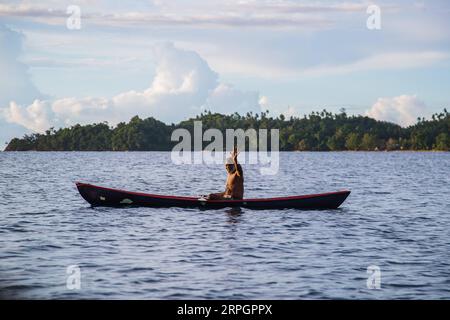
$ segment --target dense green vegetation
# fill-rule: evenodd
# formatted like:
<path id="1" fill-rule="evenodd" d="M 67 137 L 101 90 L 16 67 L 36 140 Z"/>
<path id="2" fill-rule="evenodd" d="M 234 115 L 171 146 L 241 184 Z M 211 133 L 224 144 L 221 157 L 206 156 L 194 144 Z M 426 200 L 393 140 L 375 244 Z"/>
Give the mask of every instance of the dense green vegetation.
<path id="1" fill-rule="evenodd" d="M 128 123 L 120 123 L 115 127 L 111 127 L 106 123 L 102 123 L 82 126 L 78 125 L 57 130 L 51 128 L 44 134 L 37 134 L 27 135 L 20 139 L 16 138 L 11 140 L 5 151 L 23 151 L 27 150 L 46 151 L 54 150 L 59 151 L 77 150 L 82 151 L 104 151 L 108 150 L 119 151 L 145 151 L 161 151 L 170 150 L 177 142 L 171 142 L 171 133 L 177 128 L 186 128 L 193 134 L 193 120 L 202 120 L 203 130 L 210 128 L 216 128 L 225 133 L 225 129 L 272 128 L 280 129 L 280 151 L 291 151 L 378 150 L 435 150 L 450 151 L 450 115 L 445 108 L 443 113 L 434 114 L 431 120 L 419 119 L 416 124 L 407 128 L 403 128 L 395 124 L 376 120 L 362 116 L 348 116 L 344 109 L 338 114 L 333 114 L 324 110 L 320 112 L 314 112 L 302 118 L 294 118 L 287 119 L 282 115 L 275 118 L 268 116 L 268 111 L 257 114 L 248 113 L 244 117 L 238 114 L 226 115 L 208 112 L 178 124 L 167 125 L 153 118 L 141 119 L 135 115 Z"/>

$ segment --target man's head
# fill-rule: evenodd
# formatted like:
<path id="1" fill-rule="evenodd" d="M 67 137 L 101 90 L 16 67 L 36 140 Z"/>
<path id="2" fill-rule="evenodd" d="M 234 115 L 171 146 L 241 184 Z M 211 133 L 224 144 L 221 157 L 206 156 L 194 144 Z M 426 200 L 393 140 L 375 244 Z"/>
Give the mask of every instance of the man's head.
<path id="1" fill-rule="evenodd" d="M 228 165 L 225 166 L 228 173 L 231 174 L 235 172 L 235 166 L 233 165 L 226 164 Z"/>
<path id="2" fill-rule="evenodd" d="M 235 166 L 233 160 L 231 158 L 227 158 L 226 160 L 225 167 L 227 171 L 229 174 L 234 173 L 235 169 Z"/>

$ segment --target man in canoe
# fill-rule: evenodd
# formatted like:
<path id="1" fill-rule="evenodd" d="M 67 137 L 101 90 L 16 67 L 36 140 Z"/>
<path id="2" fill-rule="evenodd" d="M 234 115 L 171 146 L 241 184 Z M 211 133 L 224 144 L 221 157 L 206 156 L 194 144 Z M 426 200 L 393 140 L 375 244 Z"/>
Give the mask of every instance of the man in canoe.
<path id="1" fill-rule="evenodd" d="M 209 200 L 243 199 L 244 189 L 244 184 L 243 171 L 241 166 L 238 162 L 237 159 L 239 152 L 235 146 L 234 149 L 231 153 L 230 157 L 226 161 L 225 167 L 227 172 L 227 176 L 226 187 L 224 192 L 208 194 L 207 198 Z"/>

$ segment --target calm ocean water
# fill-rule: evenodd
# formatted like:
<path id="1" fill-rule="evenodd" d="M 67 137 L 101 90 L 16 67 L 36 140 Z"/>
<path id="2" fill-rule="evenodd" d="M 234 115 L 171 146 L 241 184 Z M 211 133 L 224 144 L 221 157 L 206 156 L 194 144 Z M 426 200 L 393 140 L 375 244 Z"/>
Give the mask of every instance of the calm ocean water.
<path id="1" fill-rule="evenodd" d="M 79 195 L 74 184 L 78 180 L 130 190 L 175 195 L 197 195 L 222 189 L 225 181 L 223 166 L 173 165 L 169 153 L 159 152 L 53 152 L 45 153 L 30 152 L 26 153 L 0 153 L 0 298 L 49 298 L 72 299 L 82 298 L 169 299 L 219 298 L 276 299 L 384 299 L 450 299 L 450 153 L 416 153 L 412 152 L 374 153 L 282 153 L 279 173 L 275 176 L 261 176 L 256 165 L 244 165 L 246 197 L 280 196 L 331 191 L 347 188 L 353 192 L 340 209 L 323 211 L 223 209 L 218 210 L 130 208 L 91 208 Z M 81 288 L 76 291 L 67 289 L 67 268 L 71 265 L 79 265 L 81 272 Z M 367 289 L 367 267 L 377 265 L 381 270 L 380 289 Z"/>

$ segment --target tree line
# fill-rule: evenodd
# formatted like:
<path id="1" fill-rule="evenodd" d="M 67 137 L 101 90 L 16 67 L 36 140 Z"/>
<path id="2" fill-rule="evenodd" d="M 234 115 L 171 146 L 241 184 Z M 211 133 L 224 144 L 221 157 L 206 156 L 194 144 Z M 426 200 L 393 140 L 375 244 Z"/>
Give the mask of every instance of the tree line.
<path id="1" fill-rule="evenodd" d="M 122 122 L 112 128 L 107 122 L 85 125 L 77 125 L 56 130 L 52 127 L 43 134 L 35 133 L 11 140 L 4 151 L 164 151 L 170 151 L 178 141 L 171 141 L 171 133 L 178 128 L 185 128 L 193 134 L 193 120 L 202 121 L 203 129 L 215 128 L 225 133 L 225 129 L 279 129 L 280 137 L 279 145 L 281 151 L 327 151 L 360 150 L 365 151 L 388 150 L 431 150 L 450 151 L 450 114 L 445 108 L 443 112 L 434 114 L 431 119 L 418 118 L 416 124 L 405 128 L 395 124 L 359 115 L 347 115 L 344 108 L 338 113 L 332 113 L 325 110 L 311 113 L 302 117 L 269 116 L 268 112 L 225 115 L 217 113 L 206 112 L 188 120 L 168 125 L 151 117 L 144 119 L 135 116 L 128 123 Z"/>

